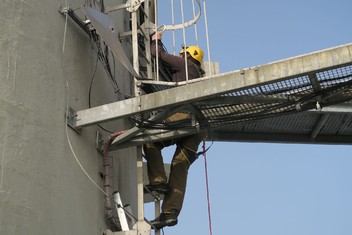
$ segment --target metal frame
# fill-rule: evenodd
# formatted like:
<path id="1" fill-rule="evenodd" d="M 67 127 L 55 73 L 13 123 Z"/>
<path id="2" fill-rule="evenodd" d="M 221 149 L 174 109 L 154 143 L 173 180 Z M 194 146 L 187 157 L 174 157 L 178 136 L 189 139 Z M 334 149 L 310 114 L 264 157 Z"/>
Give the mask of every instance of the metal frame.
<path id="1" fill-rule="evenodd" d="M 76 116 L 75 128 L 80 128 L 100 123 L 128 117 L 132 115 L 139 114 L 163 108 L 169 108 L 188 103 L 205 100 L 218 97 L 224 94 L 229 93 L 243 89 L 257 86 L 260 84 L 269 84 L 269 83 L 287 79 L 304 74 L 308 74 L 352 64 L 352 45 L 348 44 L 342 46 L 284 60 L 264 65 L 231 72 L 193 81 L 186 86 L 182 86 L 125 100 L 99 106 L 89 109 L 77 111 Z"/>

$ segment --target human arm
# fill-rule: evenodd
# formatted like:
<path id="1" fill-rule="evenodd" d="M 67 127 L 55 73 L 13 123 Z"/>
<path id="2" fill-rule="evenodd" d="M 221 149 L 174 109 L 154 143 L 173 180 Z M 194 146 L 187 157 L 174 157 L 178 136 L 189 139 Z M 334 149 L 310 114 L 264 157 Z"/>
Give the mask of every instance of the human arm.
<path id="1" fill-rule="evenodd" d="M 161 32 L 157 32 L 152 36 L 151 41 L 152 39 L 151 46 L 151 55 L 155 57 L 158 52 L 158 59 L 163 62 L 167 64 L 169 66 L 174 70 L 179 70 L 184 69 L 184 65 L 185 61 L 184 58 L 168 54 L 165 50 L 163 46 L 162 39 L 162 34 Z"/>

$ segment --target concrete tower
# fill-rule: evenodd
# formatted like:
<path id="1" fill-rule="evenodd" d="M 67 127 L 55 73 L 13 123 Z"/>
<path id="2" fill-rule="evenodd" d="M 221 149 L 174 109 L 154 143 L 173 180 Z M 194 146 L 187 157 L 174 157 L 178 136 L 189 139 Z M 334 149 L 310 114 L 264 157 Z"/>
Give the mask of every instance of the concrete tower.
<path id="1" fill-rule="evenodd" d="M 131 78 L 126 69 L 110 60 L 111 71 L 117 82 L 113 85 L 101 62 L 97 60 L 97 51 L 94 44 L 87 34 L 70 19 L 66 20 L 65 15 L 58 12 L 58 8 L 68 6 L 72 9 L 78 8 L 84 3 L 79 0 L 5 0 L 0 3 L 1 32 L 0 37 L 0 74 L 1 78 L 0 97 L 0 234 L 26 234 L 30 235 L 65 234 L 102 234 L 107 227 L 104 214 L 104 195 L 91 181 L 102 187 L 102 156 L 96 149 L 96 133 L 109 134 L 97 126 L 87 127 L 79 134 L 66 126 L 65 114 L 68 107 L 75 109 L 87 109 L 89 105 L 94 106 L 116 101 L 132 93 Z M 113 152 L 113 189 L 120 191 L 124 204 L 130 204 L 133 212 L 136 213 L 136 147 Z M 126 10 L 112 16 L 119 32 L 130 30 L 129 15 Z M 104 129 L 111 131 L 125 130 L 129 125 L 128 121 L 121 121 L 103 124 Z M 128 56 L 131 56 L 130 41 L 121 41 Z M 100 1 L 89 1 L 93 8 L 100 8 Z M 126 2 L 122 0 L 112 1 L 114 6 Z M 75 13 L 82 15 L 81 9 Z M 84 171 L 92 178 L 88 178 Z"/>

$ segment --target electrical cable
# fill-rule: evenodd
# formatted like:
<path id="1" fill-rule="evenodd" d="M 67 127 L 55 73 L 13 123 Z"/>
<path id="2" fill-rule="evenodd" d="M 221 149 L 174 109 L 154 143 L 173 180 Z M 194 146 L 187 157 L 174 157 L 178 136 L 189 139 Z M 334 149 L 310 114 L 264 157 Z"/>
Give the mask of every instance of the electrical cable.
<path id="1" fill-rule="evenodd" d="M 77 156 L 73 148 L 68 132 L 68 121 L 66 117 L 65 124 L 66 138 L 69 145 L 71 151 L 74 157 L 74 158 L 82 171 L 93 184 L 98 190 L 105 194 L 105 193 L 97 184 L 88 173 L 82 165 Z M 66 15 L 66 19 L 64 28 L 63 45 L 62 49 L 63 55 L 65 52 L 66 37 L 67 23 L 67 19 L 68 15 L 66 11 L 65 13 Z M 66 116 L 69 112 L 69 104 L 68 106 L 69 100 L 69 85 L 67 79 L 66 80 L 66 93 L 67 91 L 66 98 Z M 68 7 L 67 0 L 66 1 L 66 9 L 68 9 Z M 62 62 L 63 64 L 65 63 L 63 62 Z M 65 67 L 64 64 L 63 67 Z"/>
<path id="2" fill-rule="evenodd" d="M 63 43 L 62 50 L 64 54 L 65 49 L 66 39 L 67 28 L 68 18 L 68 4 L 67 0 L 65 2 L 65 23 L 64 28 Z"/>
<path id="3" fill-rule="evenodd" d="M 129 215 L 134 219 L 137 221 L 136 217 L 128 211 L 122 206 L 116 202 L 113 198 L 113 196 L 111 196 L 107 193 L 94 181 L 90 175 L 85 169 L 78 158 L 78 157 L 73 148 L 73 146 L 69 136 L 68 131 L 67 118 L 65 124 L 66 125 L 65 129 L 66 133 L 66 138 L 70 148 L 71 152 L 74 157 L 75 160 L 79 166 L 81 170 L 91 182 L 101 193 L 105 195 L 106 198 L 112 199 L 113 203 L 117 205 L 120 209 L 121 208 Z M 111 141 L 119 135 L 125 132 L 126 131 L 120 131 L 122 132 L 117 132 L 112 135 L 108 141 L 109 145 L 111 142 L 109 141 Z M 67 95 L 66 110 L 67 110 L 66 113 L 68 113 L 68 109 L 69 109 L 68 105 L 69 89 L 68 81 L 66 80 Z"/>
<path id="4" fill-rule="evenodd" d="M 97 55 L 94 68 L 90 84 L 89 88 L 88 97 L 88 105 L 90 109 L 91 107 L 91 96 L 92 86 L 95 76 L 97 68 L 98 60 L 98 55 Z M 110 131 L 103 127 L 99 124 L 97 124 L 99 128 L 109 133 L 115 133 L 112 131 Z"/>
<path id="5" fill-rule="evenodd" d="M 110 81 L 115 93 L 116 94 L 120 95 L 123 99 L 131 98 L 132 96 L 121 92 L 121 91 L 115 77 L 115 70 L 114 68 L 114 73 L 112 73 L 108 56 L 109 50 L 109 49 L 104 42 L 105 47 L 104 51 L 101 47 L 101 42 L 98 35 L 96 34 L 95 30 L 91 30 L 89 35 L 91 39 L 92 43 L 92 47 L 96 50 L 98 57 L 102 64 Z M 115 65 L 115 60 L 113 56 L 114 62 L 114 67 Z"/>
<path id="6" fill-rule="evenodd" d="M 105 189 L 104 193 L 107 195 L 109 195 L 109 193 L 106 193 L 105 191 L 110 191 L 110 187 L 109 176 L 108 178 L 109 173 L 110 165 L 107 160 L 108 160 L 108 154 L 110 147 L 110 146 L 114 139 L 115 139 L 120 135 L 126 132 L 127 131 L 122 131 L 112 134 L 106 142 L 104 146 L 104 155 L 103 159 L 104 163 L 104 176 L 103 174 Z M 115 200 L 112 201 L 118 206 L 118 207 L 122 209 L 135 220 L 138 221 L 138 219 L 134 216 L 121 205 L 115 202 Z M 110 206 L 110 202 L 109 200 L 113 198 L 108 196 L 105 198 L 108 199 L 105 204 L 109 207 Z M 145 218 L 143 219 L 155 229 L 155 227 Z"/>
<path id="7" fill-rule="evenodd" d="M 77 156 L 77 155 L 74 150 L 68 133 L 68 128 L 67 117 L 66 119 L 66 128 L 65 126 L 66 134 L 66 138 L 69 145 L 71 151 L 74 157 L 74 158 L 82 171 L 93 184 L 94 186 L 106 196 L 108 196 L 103 189 L 98 186 L 98 185 L 92 178 L 82 165 L 80 161 Z M 69 109 L 68 105 L 69 91 L 69 87 L 67 79 L 66 81 L 67 95 L 66 110 L 66 114 L 67 114 Z"/>
<path id="8" fill-rule="evenodd" d="M 91 94 L 93 81 L 94 81 L 97 68 L 98 60 L 98 55 L 97 55 L 94 68 L 90 84 L 89 88 L 88 97 L 88 105 L 90 109 L 91 107 Z"/>
<path id="9" fill-rule="evenodd" d="M 215 108 L 228 108 L 233 110 L 235 109 L 238 111 L 213 117 L 208 115 L 206 119 L 198 118 L 197 122 L 201 128 L 214 127 L 221 125 L 263 119 L 280 115 L 284 115 L 314 108 L 319 97 L 328 97 L 339 92 L 344 89 L 349 89 L 352 85 L 352 80 L 348 80 L 332 87 L 317 92 L 308 94 L 303 94 L 298 100 L 295 96 L 292 100 L 288 97 L 287 102 L 273 103 L 232 104 L 226 105 L 202 105 L 200 109 L 204 115 L 209 109 L 210 111 Z M 161 129 L 170 130 L 188 128 L 195 128 L 191 121 L 183 120 L 169 123 L 161 121 L 157 122 L 148 120 L 143 120 L 136 116 L 131 117 L 136 122 L 138 126 L 153 129 Z M 337 80 L 346 79 L 346 77 L 351 77 L 352 75 L 334 78 Z M 332 102 L 328 102 L 323 105 L 329 105 L 333 104 Z M 277 94 L 277 92 L 273 90 L 272 94 Z M 266 97 L 271 94 L 265 93 Z M 300 110 L 296 109 L 299 105 Z M 296 96 L 300 93 L 296 93 L 295 95 Z M 348 100 L 348 97 L 343 100 Z"/>
<path id="10" fill-rule="evenodd" d="M 107 198 L 113 199 L 111 198 L 114 196 L 111 196 L 104 191 L 93 179 L 87 171 L 83 166 L 74 150 L 68 131 L 68 118 L 66 118 L 65 122 L 65 126 L 66 138 L 71 152 L 76 162 L 84 174 L 95 187 Z M 66 81 L 66 116 L 69 112 L 69 86 L 67 78 Z M 63 42 L 63 53 L 64 55 L 65 43 L 66 43 L 65 38 L 64 39 Z M 64 72 L 65 70 L 64 61 L 62 61 L 63 67 Z M 64 37 L 67 35 L 66 34 L 66 33 L 64 33 Z M 115 200 L 112 201 L 116 204 Z"/>
<path id="11" fill-rule="evenodd" d="M 102 189 L 93 179 L 87 171 L 83 166 L 74 150 L 68 131 L 68 120 L 66 117 L 65 126 L 66 138 L 70 149 L 73 156 L 76 162 L 84 174 L 89 180 L 101 193 L 105 195 L 106 198 L 113 199 L 113 196 L 111 196 Z M 99 51 L 97 54 L 97 58 L 94 69 L 91 81 L 90 83 L 88 99 L 89 107 L 91 107 L 91 95 L 92 85 L 96 72 L 97 67 L 97 63 L 99 56 Z M 69 112 L 69 85 L 67 79 L 66 80 L 66 92 L 67 90 L 66 99 L 66 114 L 70 113 Z M 66 11 L 66 19 L 64 31 L 63 41 L 63 45 L 62 50 L 64 54 L 65 51 L 66 39 L 67 21 L 67 17 L 68 15 Z M 123 206 L 119 204 L 113 200 L 114 203 L 120 208 L 124 210 L 126 214 L 127 214 L 137 221 L 137 218 L 123 207 Z M 109 146 L 112 140 L 122 133 L 124 133 L 124 131 L 120 131 L 122 132 L 117 132 L 112 135 L 111 136 L 106 145 Z M 104 57 L 101 53 L 100 55 L 100 59 L 101 58 L 105 57 L 105 65 L 109 64 L 108 63 L 106 55 Z M 111 74 L 111 73 L 109 65 L 105 67 L 109 69 L 107 69 L 112 78 L 115 76 Z M 115 83 L 117 86 L 117 83 L 115 79 Z M 66 2 L 66 7 L 67 5 L 67 0 Z M 105 129 L 99 126 L 101 128 L 105 130 Z"/>

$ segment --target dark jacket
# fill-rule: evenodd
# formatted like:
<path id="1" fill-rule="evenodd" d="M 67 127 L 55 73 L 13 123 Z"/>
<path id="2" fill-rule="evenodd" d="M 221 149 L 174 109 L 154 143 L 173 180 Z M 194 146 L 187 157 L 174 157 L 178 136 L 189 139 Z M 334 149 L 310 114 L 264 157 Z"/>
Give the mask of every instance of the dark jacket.
<path id="1" fill-rule="evenodd" d="M 186 81 L 185 59 L 178 56 L 175 56 L 167 53 L 164 49 L 162 45 L 163 45 L 161 41 L 158 41 L 158 60 L 162 61 L 164 64 L 171 68 L 173 73 L 172 78 L 172 82 L 177 82 Z M 201 77 L 202 75 L 202 69 L 197 64 L 190 60 L 187 60 L 188 74 L 188 79 L 190 80 Z M 156 41 L 152 41 L 151 46 L 151 52 L 152 56 L 156 57 Z"/>

